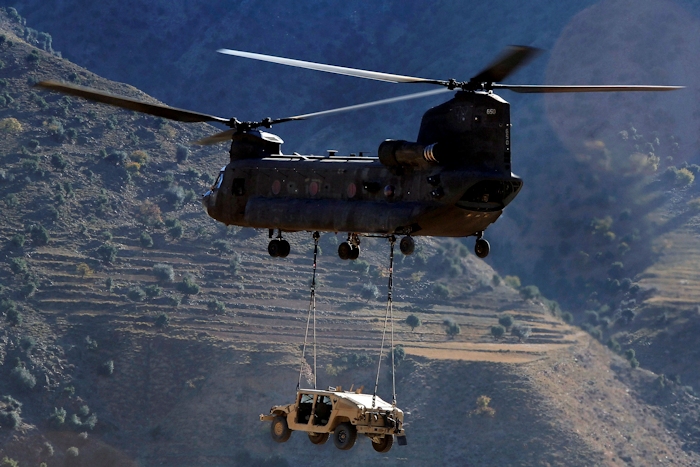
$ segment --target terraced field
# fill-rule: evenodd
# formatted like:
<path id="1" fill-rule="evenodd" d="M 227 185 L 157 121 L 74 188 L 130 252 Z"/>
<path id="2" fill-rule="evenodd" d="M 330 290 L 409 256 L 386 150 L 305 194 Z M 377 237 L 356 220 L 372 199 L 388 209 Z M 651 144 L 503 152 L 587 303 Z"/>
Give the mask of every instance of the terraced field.
<path id="1" fill-rule="evenodd" d="M 113 324 L 125 329 L 156 329 L 153 325 L 156 315 L 167 313 L 178 332 L 204 333 L 222 341 L 280 344 L 298 343 L 303 341 L 309 302 L 309 285 L 311 277 L 311 242 L 307 233 L 289 236 L 295 252 L 286 259 L 272 259 L 266 253 L 267 236 L 250 231 L 242 231 L 230 240 L 240 260 L 236 275 L 231 272 L 230 255 L 221 255 L 206 245 L 212 241 L 182 240 L 176 243 L 160 242 L 158 249 L 144 249 L 127 236 L 114 236 L 112 243 L 119 246 L 118 259 L 111 265 L 102 265 L 73 250 L 51 247 L 38 248 L 27 259 L 31 267 L 45 276 L 45 283 L 31 300 L 40 313 L 65 318 L 76 313 L 107 317 Z M 431 292 L 432 281 L 412 278 L 399 256 L 396 265 L 394 314 L 396 342 L 404 345 L 409 354 L 438 358 L 484 361 L 530 361 L 556 347 L 573 343 L 573 331 L 545 310 L 542 304 L 523 300 L 514 290 L 504 285 L 497 287 L 482 284 L 494 273 L 483 262 L 470 255 L 462 259 L 467 269 L 473 267 L 474 271 L 451 279 L 441 279 L 451 290 L 451 298 L 437 298 Z M 363 256 L 375 272 L 373 279 L 357 272 L 352 263 L 339 260 L 328 244 L 319 259 L 317 295 L 317 334 L 319 344 L 329 349 L 369 350 L 379 347 L 385 317 L 386 271 L 380 261 L 388 246 L 376 238 L 363 250 Z M 174 284 L 160 284 L 152 272 L 155 264 L 171 264 L 177 275 L 175 282 L 185 275 L 192 275 L 201 286 L 200 292 L 175 306 L 164 296 L 138 301 L 129 300 L 125 294 L 131 286 L 161 285 L 165 295 L 181 297 Z M 533 333 L 524 345 L 511 335 L 495 344 L 489 330 L 499 315 L 495 310 L 511 314 L 516 322 L 530 324 Z M 377 284 L 380 297 L 369 301 L 360 297 L 361 286 L 369 282 Z M 461 333 L 448 340 L 443 322 L 448 319 L 460 325 Z M 85 261 L 94 264 L 95 272 L 84 278 L 76 271 L 76 265 Z M 209 300 L 219 300 L 227 306 L 225 313 L 215 314 L 206 307 Z M 422 325 L 413 331 L 403 322 L 410 313 L 421 317 Z M 113 278 L 115 288 L 110 293 L 104 285 L 107 277 Z M 434 240 L 419 239 L 427 248 L 435 248 Z"/>

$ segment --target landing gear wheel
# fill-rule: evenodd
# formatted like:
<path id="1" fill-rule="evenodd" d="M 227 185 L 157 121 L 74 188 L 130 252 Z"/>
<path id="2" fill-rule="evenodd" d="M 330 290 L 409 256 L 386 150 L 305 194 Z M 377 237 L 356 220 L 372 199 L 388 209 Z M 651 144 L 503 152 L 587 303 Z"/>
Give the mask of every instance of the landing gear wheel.
<path id="1" fill-rule="evenodd" d="M 278 256 L 282 258 L 284 258 L 288 256 L 290 252 L 290 245 L 288 241 L 284 240 L 279 240 L 279 247 Z"/>
<path id="2" fill-rule="evenodd" d="M 280 256 L 281 248 L 281 241 L 277 239 L 276 239 L 269 241 L 268 248 L 268 252 L 271 257 L 278 257 Z"/>
<path id="3" fill-rule="evenodd" d="M 336 447 L 341 450 L 347 450 L 351 449 L 354 445 L 356 441 L 357 437 L 357 432 L 355 427 L 346 421 L 345 423 L 342 423 L 335 428 L 334 433 L 333 440 Z"/>
<path id="4" fill-rule="evenodd" d="M 320 445 L 325 444 L 329 437 L 329 433 L 315 433 L 309 432 L 308 435 L 311 442 L 316 445 Z"/>
<path id="5" fill-rule="evenodd" d="M 379 443 L 372 442 L 372 446 L 374 450 L 380 453 L 386 453 L 390 450 L 393 445 L 393 435 L 385 435 Z"/>
<path id="6" fill-rule="evenodd" d="M 349 257 L 350 260 L 357 260 L 359 256 L 360 252 L 360 248 L 359 245 L 355 245 L 357 246 L 353 246 Z"/>
<path id="7" fill-rule="evenodd" d="M 341 259 L 344 260 L 350 259 L 352 252 L 353 247 L 348 242 L 344 242 L 339 245 L 338 250 L 338 254 Z"/>
<path id="8" fill-rule="evenodd" d="M 273 440 L 279 443 L 286 442 L 290 437 L 292 432 L 293 431 L 289 429 L 286 418 L 281 416 L 277 416 L 272 420 L 271 427 L 271 435 Z"/>
<path id="9" fill-rule="evenodd" d="M 400 250 L 403 254 L 407 256 L 412 254 L 414 252 L 415 248 L 415 243 L 411 236 L 406 236 L 401 239 L 400 244 Z"/>
<path id="10" fill-rule="evenodd" d="M 490 246 L 488 242 L 484 239 L 478 239 L 476 242 L 474 251 L 476 255 L 480 258 L 486 258 L 488 255 L 490 251 Z"/>

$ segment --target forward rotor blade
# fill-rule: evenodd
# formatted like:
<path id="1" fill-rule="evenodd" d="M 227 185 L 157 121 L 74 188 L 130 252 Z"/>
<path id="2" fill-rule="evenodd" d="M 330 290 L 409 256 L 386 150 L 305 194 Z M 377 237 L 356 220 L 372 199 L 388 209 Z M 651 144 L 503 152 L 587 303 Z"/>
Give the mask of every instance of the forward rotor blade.
<path id="1" fill-rule="evenodd" d="M 469 82 L 476 83 L 492 83 L 501 81 L 510 75 L 517 69 L 531 60 L 542 51 L 540 49 L 524 46 L 510 46 L 503 51 L 490 65 L 475 76 Z"/>
<path id="2" fill-rule="evenodd" d="M 449 83 L 445 81 L 391 74 L 344 67 L 317 63 L 273 56 L 226 49 L 219 49 L 217 52 L 230 55 L 275 63 L 302 68 L 356 77 L 395 83 L 418 83 L 437 84 L 445 86 Z"/>
<path id="3" fill-rule="evenodd" d="M 48 90 L 75 96 L 110 105 L 134 111 L 181 122 L 218 122 L 226 124 L 229 123 L 229 119 L 209 115 L 181 109 L 159 104 L 152 104 L 118 95 L 85 87 L 52 81 L 43 81 L 34 85 Z"/>
<path id="4" fill-rule="evenodd" d="M 231 140 L 236 131 L 235 129 L 229 129 L 203 138 L 193 142 L 190 144 L 203 145 L 212 145 L 227 142 Z"/>
<path id="5" fill-rule="evenodd" d="M 653 91 L 668 91 L 684 89 L 684 86 L 635 85 L 518 85 L 494 84 L 492 89 L 504 89 L 513 91 L 519 93 L 569 93 L 592 92 L 630 92 Z"/>

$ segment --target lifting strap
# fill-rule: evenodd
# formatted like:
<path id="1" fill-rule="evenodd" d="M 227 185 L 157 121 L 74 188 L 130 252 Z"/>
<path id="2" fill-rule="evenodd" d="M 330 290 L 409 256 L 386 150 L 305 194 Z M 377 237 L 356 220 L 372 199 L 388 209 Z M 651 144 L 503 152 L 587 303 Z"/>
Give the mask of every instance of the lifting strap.
<path id="1" fill-rule="evenodd" d="M 392 407 L 395 408 L 397 403 L 395 377 L 394 327 L 393 312 L 393 272 L 394 250 L 396 239 L 393 235 L 389 237 L 390 245 L 390 261 L 389 270 L 388 293 L 388 297 L 383 331 L 377 373 L 372 401 L 372 408 L 375 408 L 375 402 L 378 386 L 382 358 L 387 327 L 388 322 L 391 321 L 391 364 L 392 386 Z"/>
<path id="2" fill-rule="evenodd" d="M 317 263 L 318 247 L 320 235 L 318 231 L 313 233 L 314 245 L 313 270 L 312 280 L 311 284 L 310 301 L 307 318 L 306 330 L 302 350 L 298 383 L 296 389 L 299 390 L 303 373 L 308 336 L 311 318 L 313 314 L 313 384 L 314 389 L 317 389 L 316 375 L 317 373 L 316 362 L 317 358 L 316 345 L 316 310 L 315 297 L 316 275 Z"/>

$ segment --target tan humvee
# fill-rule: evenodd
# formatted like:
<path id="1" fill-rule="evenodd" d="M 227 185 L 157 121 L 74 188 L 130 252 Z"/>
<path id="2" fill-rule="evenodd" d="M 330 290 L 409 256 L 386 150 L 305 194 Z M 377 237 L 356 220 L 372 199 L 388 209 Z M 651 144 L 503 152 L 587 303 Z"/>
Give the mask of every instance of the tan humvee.
<path id="1" fill-rule="evenodd" d="M 332 432 L 335 446 L 342 450 L 348 450 L 354 446 L 358 433 L 370 437 L 374 450 L 384 453 L 392 448 L 394 434 L 400 446 L 407 444 L 403 427 L 404 412 L 376 396 L 373 407 L 373 395 L 356 392 L 335 390 L 330 387 L 328 391 L 308 389 L 298 390 L 295 404 L 273 406 L 268 415 L 260 415 L 260 421 L 271 421 L 271 436 L 277 442 L 286 442 L 294 431 L 307 432 L 312 443 L 321 445 L 326 442 Z"/>

